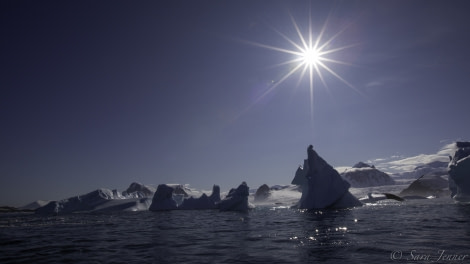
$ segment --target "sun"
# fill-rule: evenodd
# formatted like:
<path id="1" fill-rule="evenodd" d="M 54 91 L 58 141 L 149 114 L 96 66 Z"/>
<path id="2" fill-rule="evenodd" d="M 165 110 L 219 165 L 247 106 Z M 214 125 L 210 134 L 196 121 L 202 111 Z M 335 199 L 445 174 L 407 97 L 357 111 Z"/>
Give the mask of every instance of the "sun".
<path id="1" fill-rule="evenodd" d="M 310 107 L 312 122 L 313 124 L 313 112 L 314 78 L 317 83 L 319 79 L 325 88 L 329 89 L 323 74 L 330 74 L 361 95 L 363 94 L 331 68 L 331 64 L 353 65 L 349 63 L 331 58 L 331 55 L 352 47 L 356 46 L 357 44 L 348 45 L 336 47 L 333 46 L 333 41 L 347 29 L 347 26 L 325 41 L 324 37 L 329 16 L 318 33 L 313 32 L 312 27 L 311 15 L 310 15 L 307 33 L 303 32 L 291 14 L 290 16 L 291 20 L 297 36 L 297 41 L 274 28 L 270 27 L 274 31 L 288 43 L 288 48 L 274 46 L 257 42 L 245 41 L 243 42 L 256 46 L 274 51 L 292 55 L 291 59 L 279 63 L 274 66 L 281 66 L 290 65 L 289 70 L 280 79 L 276 81 L 243 112 L 246 111 L 268 94 L 270 93 L 295 73 L 300 73 L 297 85 L 299 85 L 306 75 L 308 76 L 310 95 Z"/>
<path id="2" fill-rule="evenodd" d="M 317 66 L 321 59 L 321 55 L 319 51 L 313 48 L 309 47 L 302 52 L 301 57 L 303 61 L 303 63 L 307 66 Z"/>

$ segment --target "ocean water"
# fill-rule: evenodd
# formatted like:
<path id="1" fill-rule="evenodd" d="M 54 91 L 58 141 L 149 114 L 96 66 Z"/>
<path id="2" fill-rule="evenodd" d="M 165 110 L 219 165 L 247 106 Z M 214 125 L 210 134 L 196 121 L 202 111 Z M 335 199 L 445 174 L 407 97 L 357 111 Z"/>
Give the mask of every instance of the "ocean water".
<path id="1" fill-rule="evenodd" d="M 280 207 L 261 206 L 245 213 L 239 212 L 220 212 L 216 210 L 151 212 L 84 213 L 47 217 L 21 213 L 0 215 L 0 263 L 314 263 L 318 262 L 331 263 L 470 263 L 470 205 L 459 205 L 447 198 L 381 203 L 345 210 L 304 211 Z"/>

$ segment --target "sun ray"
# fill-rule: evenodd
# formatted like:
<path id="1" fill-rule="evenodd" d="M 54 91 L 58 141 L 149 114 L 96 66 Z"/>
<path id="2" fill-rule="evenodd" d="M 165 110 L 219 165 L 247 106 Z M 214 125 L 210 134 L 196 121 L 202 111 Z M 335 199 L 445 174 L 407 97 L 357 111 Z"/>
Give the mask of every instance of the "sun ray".
<path id="1" fill-rule="evenodd" d="M 295 20 L 291 14 L 290 15 L 291 19 L 294 26 L 299 37 L 299 38 L 301 41 L 305 49 L 306 46 L 307 48 L 307 44 L 302 33 L 301 33 L 300 29 L 297 24 Z M 298 47 L 299 50 L 303 50 L 301 49 L 303 48 L 298 45 L 295 46 Z"/>
<path id="2" fill-rule="evenodd" d="M 292 44 L 296 49 L 297 47 L 297 50 L 302 50 L 302 47 L 294 41 L 278 30 L 272 27 L 271 28 L 271 29 L 282 37 L 287 41 Z"/>
<path id="3" fill-rule="evenodd" d="M 342 61 L 326 58 L 323 57 L 318 60 L 323 61 L 325 61 L 333 63 L 340 64 L 348 66 L 355 66 L 354 64 Z"/>
<path id="4" fill-rule="evenodd" d="M 303 65 L 304 67 L 302 71 L 296 84 L 296 86 L 297 88 L 300 84 L 308 68 L 308 65 L 306 64 Z"/>
<path id="5" fill-rule="evenodd" d="M 315 66 L 314 64 L 316 72 L 318 75 L 322 83 L 327 89 L 328 93 L 329 91 L 329 90 L 328 86 L 325 81 L 321 72 L 318 66 L 318 64 L 316 64 Z"/>
<path id="6" fill-rule="evenodd" d="M 245 112 L 255 104 L 257 103 L 267 95 L 272 92 L 275 88 L 297 71 L 297 70 L 304 65 L 301 64 L 299 64 L 289 72 L 286 74 L 278 81 L 274 84 L 260 96 L 259 97 L 255 99 L 254 103 L 251 105 L 244 111 L 242 112 Z"/>
<path id="7" fill-rule="evenodd" d="M 320 62 L 319 61 L 319 65 L 323 68 L 329 72 L 338 79 L 344 83 L 359 94 L 360 95 L 364 97 L 365 95 L 361 92 L 355 87 L 339 75 L 326 65 L 324 63 Z"/>
<path id="8" fill-rule="evenodd" d="M 360 44 L 352 44 L 350 45 L 344 46 L 337 48 L 323 51 L 323 50 L 319 52 L 321 55 L 325 55 L 333 53 L 347 49 L 358 46 Z"/>

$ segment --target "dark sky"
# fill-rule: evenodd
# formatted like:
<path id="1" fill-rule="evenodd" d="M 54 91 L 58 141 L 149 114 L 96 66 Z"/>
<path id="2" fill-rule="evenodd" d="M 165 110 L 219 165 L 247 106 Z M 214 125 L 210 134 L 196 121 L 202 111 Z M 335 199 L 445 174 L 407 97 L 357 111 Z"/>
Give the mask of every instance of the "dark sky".
<path id="1" fill-rule="evenodd" d="M 21 205 L 37 199 L 61 199 L 103 187 L 123 190 L 134 180 L 145 184 L 180 183 L 206 189 L 217 183 L 224 189 L 235 187 L 245 180 L 252 189 L 264 184 L 289 184 L 296 168 L 306 156 L 306 147 L 311 143 L 332 166 L 350 166 L 359 161 L 399 154 L 405 156 L 436 152 L 444 143 L 468 138 L 470 127 L 468 120 L 470 91 L 470 33 L 469 4 L 465 1 L 171 1 L 1 1 L 0 6 L 1 31 L 0 172 L 0 204 Z M 292 59 L 292 55 L 249 44 L 256 43 L 288 49 L 296 49 L 279 32 L 300 44 L 291 15 L 304 35 L 308 35 L 310 14 L 314 39 L 324 25 L 323 43 L 340 32 L 325 48 L 349 47 L 324 56 L 347 64 L 327 63 L 332 70 L 352 85 L 353 89 L 327 71 L 322 71 L 326 86 L 314 75 L 313 119 L 310 110 L 310 89 L 307 75 L 299 80 L 300 72 L 278 83 L 295 65 L 279 63 Z M 260 97 L 274 85 L 272 92 Z"/>

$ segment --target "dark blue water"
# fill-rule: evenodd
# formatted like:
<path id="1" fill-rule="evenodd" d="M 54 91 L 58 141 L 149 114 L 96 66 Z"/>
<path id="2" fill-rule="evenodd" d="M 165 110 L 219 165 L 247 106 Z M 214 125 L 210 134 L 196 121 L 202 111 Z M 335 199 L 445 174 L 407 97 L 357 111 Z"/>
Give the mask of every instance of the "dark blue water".
<path id="1" fill-rule="evenodd" d="M 341 263 L 470 263 L 470 245 L 470 206 L 455 204 L 448 199 L 436 199 L 372 205 L 346 210 L 308 212 L 290 209 L 259 207 L 247 213 L 210 211 L 127 212 L 100 214 L 74 214 L 55 217 L 42 217 L 30 214 L 0 214 L 0 263 L 313 263 L 318 262 Z M 454 256 L 452 261 L 442 259 L 448 255 Z"/>

